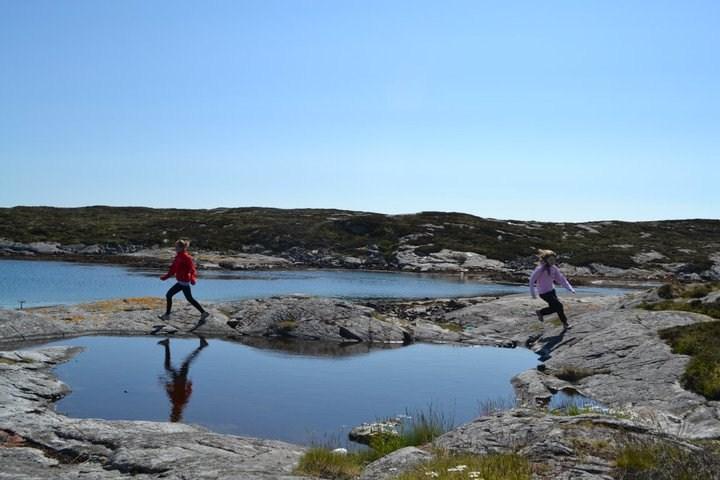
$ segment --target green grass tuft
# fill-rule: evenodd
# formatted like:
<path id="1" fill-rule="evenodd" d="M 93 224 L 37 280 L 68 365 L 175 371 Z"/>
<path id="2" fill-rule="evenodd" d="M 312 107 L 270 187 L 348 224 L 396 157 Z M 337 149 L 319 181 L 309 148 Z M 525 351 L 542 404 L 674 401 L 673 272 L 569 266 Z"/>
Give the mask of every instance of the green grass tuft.
<path id="1" fill-rule="evenodd" d="M 411 417 L 410 421 L 401 425 L 400 430 L 400 435 L 396 436 L 386 435 L 380 435 L 374 438 L 370 442 L 370 447 L 382 456 L 404 447 L 425 445 L 431 442 L 436 438 L 448 431 L 453 427 L 454 422 L 441 413 L 430 407 L 426 410 L 415 412 Z"/>
<path id="2" fill-rule="evenodd" d="M 323 447 L 313 447 L 303 455 L 297 468 L 296 473 L 316 476 L 326 478 L 344 480 L 357 476 L 364 466 L 392 452 L 408 446 L 420 446 L 431 442 L 436 438 L 451 429 L 453 425 L 453 421 L 435 410 L 431 406 L 427 410 L 415 412 L 409 423 L 401 425 L 400 435 L 378 435 L 371 439 L 369 449 L 357 452 L 351 452 L 346 455 L 332 453 L 331 448 Z"/>
<path id="3" fill-rule="evenodd" d="M 355 478 L 361 473 L 362 469 L 369 461 L 363 452 L 351 452 L 347 454 L 333 453 L 330 449 L 321 447 L 312 447 L 301 458 L 298 465 L 295 470 L 296 474 L 316 476 L 322 478 L 342 480 L 349 480 Z"/>

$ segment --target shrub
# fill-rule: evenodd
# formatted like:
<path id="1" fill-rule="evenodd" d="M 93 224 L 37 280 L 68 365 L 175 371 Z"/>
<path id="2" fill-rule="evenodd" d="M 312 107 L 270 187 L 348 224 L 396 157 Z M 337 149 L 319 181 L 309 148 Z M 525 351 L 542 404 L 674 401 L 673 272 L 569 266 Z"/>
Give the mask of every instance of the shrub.
<path id="1" fill-rule="evenodd" d="M 657 288 L 657 292 L 658 296 L 663 299 L 670 299 L 674 298 L 673 284 L 666 283 Z"/>

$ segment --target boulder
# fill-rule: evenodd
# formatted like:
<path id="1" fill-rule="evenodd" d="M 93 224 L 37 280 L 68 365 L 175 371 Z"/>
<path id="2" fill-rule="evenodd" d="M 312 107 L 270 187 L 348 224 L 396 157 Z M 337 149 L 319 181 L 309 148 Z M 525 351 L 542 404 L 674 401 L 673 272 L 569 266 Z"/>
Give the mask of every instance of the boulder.
<path id="1" fill-rule="evenodd" d="M 224 307 L 231 320 L 233 329 L 239 334 L 253 336 L 283 336 L 306 340 L 322 340 L 339 342 L 352 341 L 374 343 L 406 343 L 413 335 L 398 319 L 380 314 L 371 308 L 343 300 L 295 296 L 251 300 L 231 303 Z"/>

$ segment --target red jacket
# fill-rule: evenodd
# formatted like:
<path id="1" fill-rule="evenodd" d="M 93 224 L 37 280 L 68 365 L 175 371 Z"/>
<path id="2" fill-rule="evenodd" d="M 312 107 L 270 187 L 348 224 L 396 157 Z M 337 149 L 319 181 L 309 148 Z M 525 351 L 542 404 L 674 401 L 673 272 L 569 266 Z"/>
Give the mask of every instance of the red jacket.
<path id="1" fill-rule="evenodd" d="M 178 252 L 167 274 L 160 277 L 163 281 L 174 275 L 177 280 L 181 282 L 189 282 L 194 285 L 197 278 L 195 265 L 191 256 L 186 251 Z"/>

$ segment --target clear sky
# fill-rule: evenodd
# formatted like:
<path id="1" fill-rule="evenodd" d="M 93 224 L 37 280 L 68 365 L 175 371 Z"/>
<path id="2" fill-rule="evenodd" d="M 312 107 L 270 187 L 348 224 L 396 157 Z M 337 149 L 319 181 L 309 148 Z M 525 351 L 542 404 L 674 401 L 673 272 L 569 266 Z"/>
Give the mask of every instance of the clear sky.
<path id="1" fill-rule="evenodd" d="M 452 1 L 391 0 L 123 1 L 0 0 L 0 206 L 29 205 L 77 206 L 102 204 L 202 208 L 242 206 L 319 207 L 400 213 L 428 210 L 461 211 L 487 217 L 568 221 L 616 219 L 720 218 L 720 3 L 716 1 Z"/>

